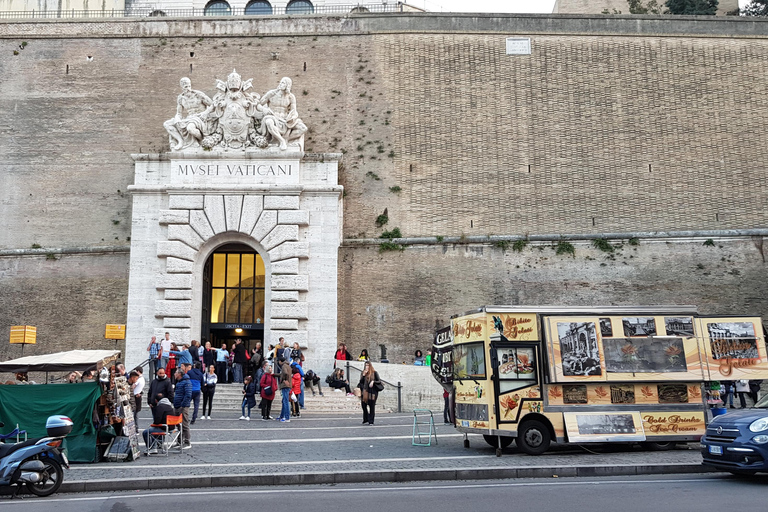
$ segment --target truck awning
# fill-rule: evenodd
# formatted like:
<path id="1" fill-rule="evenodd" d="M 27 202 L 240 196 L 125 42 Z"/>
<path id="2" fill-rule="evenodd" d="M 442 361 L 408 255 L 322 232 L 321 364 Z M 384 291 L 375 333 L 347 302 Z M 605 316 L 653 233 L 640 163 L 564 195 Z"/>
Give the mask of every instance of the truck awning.
<path id="1" fill-rule="evenodd" d="M 34 372 L 75 371 L 98 370 L 119 358 L 121 352 L 117 350 L 74 350 L 63 352 L 42 355 L 28 356 L 3 362 L 0 362 L 0 371 L 13 373 L 20 372 Z"/>

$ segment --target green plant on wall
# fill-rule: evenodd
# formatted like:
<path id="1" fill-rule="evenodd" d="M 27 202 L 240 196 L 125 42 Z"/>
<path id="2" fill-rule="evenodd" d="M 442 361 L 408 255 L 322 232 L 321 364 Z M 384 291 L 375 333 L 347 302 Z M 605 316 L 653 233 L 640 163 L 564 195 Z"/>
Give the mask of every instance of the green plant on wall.
<path id="1" fill-rule="evenodd" d="M 616 249 L 605 239 L 599 238 L 601 239 L 596 239 L 592 241 L 593 246 L 603 252 L 609 253 L 613 253 Z"/>
<path id="2" fill-rule="evenodd" d="M 390 251 L 403 251 L 405 246 L 390 241 L 386 241 L 379 245 L 379 253 Z"/>
<path id="3" fill-rule="evenodd" d="M 575 258 L 575 249 L 573 245 L 569 242 L 561 240 L 554 246 L 555 251 L 557 255 L 569 255 Z"/>
<path id="4" fill-rule="evenodd" d="M 512 247 L 513 251 L 518 252 L 522 252 L 529 242 L 525 239 L 519 239 L 521 240 L 516 240 L 512 245 Z"/>
<path id="5" fill-rule="evenodd" d="M 380 238 L 390 239 L 401 238 L 403 237 L 401 231 L 399 228 L 400 227 L 396 227 L 389 231 L 384 231 L 380 236 Z"/>
<path id="6" fill-rule="evenodd" d="M 499 248 L 503 251 L 505 251 L 510 247 L 511 243 L 509 240 L 499 240 L 492 242 L 492 245 L 497 248 Z"/>
<path id="7" fill-rule="evenodd" d="M 377 227 L 381 227 L 388 223 L 389 218 L 388 217 L 388 211 L 386 208 L 383 213 L 376 217 L 375 224 Z"/>

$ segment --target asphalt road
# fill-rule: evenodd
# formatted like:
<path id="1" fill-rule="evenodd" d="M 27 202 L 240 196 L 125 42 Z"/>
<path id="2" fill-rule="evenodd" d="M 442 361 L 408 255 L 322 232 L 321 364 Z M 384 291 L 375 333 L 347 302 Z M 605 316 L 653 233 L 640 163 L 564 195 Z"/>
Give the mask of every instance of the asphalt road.
<path id="1" fill-rule="evenodd" d="M 89 512 L 124 512 L 156 510 L 222 511 L 257 510 L 263 507 L 318 512 L 358 511 L 375 512 L 476 512 L 501 510 L 591 512 L 601 511 L 641 512 L 668 510 L 677 512 L 765 510 L 765 496 L 768 489 L 768 477 L 741 478 L 718 475 L 662 476 L 599 478 L 573 478 L 468 482 L 434 482 L 427 484 L 365 484 L 262 488 L 215 488 L 195 490 L 181 489 L 172 491 L 58 495 L 48 498 L 27 497 L 23 500 L 0 499 L 0 511 L 27 512 Z"/>

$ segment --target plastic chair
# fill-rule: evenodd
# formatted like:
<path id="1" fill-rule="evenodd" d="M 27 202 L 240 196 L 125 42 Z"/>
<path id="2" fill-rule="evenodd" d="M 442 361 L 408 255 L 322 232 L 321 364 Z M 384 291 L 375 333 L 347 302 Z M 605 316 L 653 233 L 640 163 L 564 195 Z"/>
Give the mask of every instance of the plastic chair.
<path id="1" fill-rule="evenodd" d="M 414 417 L 412 441 L 412 446 L 431 446 L 433 436 L 434 438 L 434 443 L 437 444 L 437 438 L 433 415 L 432 411 L 428 409 L 413 409 Z M 429 426 L 429 430 L 425 432 L 421 430 L 421 426 Z M 421 437 L 427 435 L 427 442 L 424 442 Z M 424 416 L 423 420 L 420 421 L 419 414 Z M 426 414 L 430 415 L 428 421 L 426 419 Z"/>

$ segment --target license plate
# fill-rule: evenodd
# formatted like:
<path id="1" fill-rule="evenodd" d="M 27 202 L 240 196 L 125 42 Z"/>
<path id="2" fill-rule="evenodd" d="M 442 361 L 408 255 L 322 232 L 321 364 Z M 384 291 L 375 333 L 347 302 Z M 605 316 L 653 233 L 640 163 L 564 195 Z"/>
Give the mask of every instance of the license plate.
<path id="1" fill-rule="evenodd" d="M 723 451 L 722 446 L 710 445 L 709 448 L 709 453 L 715 455 L 722 455 Z"/>

